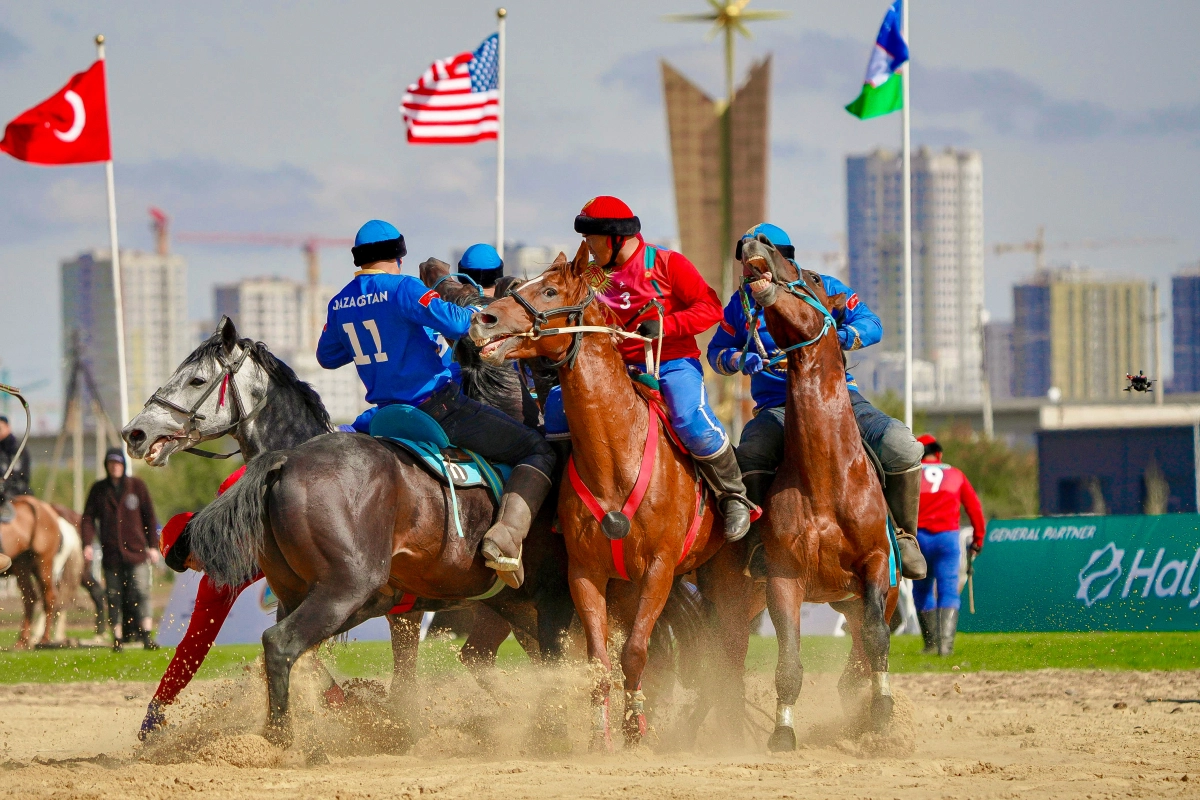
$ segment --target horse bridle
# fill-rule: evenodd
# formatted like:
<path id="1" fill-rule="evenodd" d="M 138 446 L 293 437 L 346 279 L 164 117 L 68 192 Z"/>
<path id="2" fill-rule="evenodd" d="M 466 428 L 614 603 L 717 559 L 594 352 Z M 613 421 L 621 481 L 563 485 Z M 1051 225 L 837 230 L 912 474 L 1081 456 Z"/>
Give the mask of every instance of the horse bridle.
<path id="1" fill-rule="evenodd" d="M 235 431 L 242 425 L 254 419 L 265 406 L 270 394 L 269 389 L 263 397 L 250 411 L 246 412 L 236 377 L 253 347 L 251 340 L 245 338 L 237 343 L 242 349 L 240 355 L 230 363 L 220 354 L 214 356 L 221 367 L 221 379 L 211 381 L 208 387 L 189 409 L 173 402 L 161 395 L 162 387 L 156 390 L 147 401 L 144 408 L 156 403 L 186 417 L 184 431 L 170 438 L 189 441 L 189 446 L 180 451 L 211 459 L 227 459 L 240 453 L 240 449 L 227 453 L 216 453 L 193 449 L 204 441 L 215 439 Z M 219 430 L 204 432 L 197 422 L 207 420 L 200 410 L 215 390 L 221 389 L 223 393 L 227 387 L 232 398 L 231 407 L 233 412 L 231 424 Z M 218 401 L 218 409 L 225 403 L 223 395 Z"/>
<path id="2" fill-rule="evenodd" d="M 814 337 L 779 350 L 778 354 L 766 359 L 765 368 L 769 369 L 786 360 L 791 352 L 816 343 L 831 329 L 836 330 L 837 323 L 832 314 L 820 300 L 806 280 L 803 269 L 788 259 L 797 270 L 798 278 L 794 281 L 786 282 L 779 279 L 774 270 L 770 271 L 772 283 L 782 287 L 785 291 L 818 310 L 824 317 L 822 328 Z M 752 320 L 746 344 L 743 348 L 743 359 L 753 339 L 761 355 L 767 355 L 758 335 L 758 315 L 747 313 L 747 317 Z M 744 305 L 749 311 L 749 303 L 746 297 L 746 284 L 750 281 L 744 281 L 741 289 Z M 798 291 L 797 286 L 803 287 Z"/>

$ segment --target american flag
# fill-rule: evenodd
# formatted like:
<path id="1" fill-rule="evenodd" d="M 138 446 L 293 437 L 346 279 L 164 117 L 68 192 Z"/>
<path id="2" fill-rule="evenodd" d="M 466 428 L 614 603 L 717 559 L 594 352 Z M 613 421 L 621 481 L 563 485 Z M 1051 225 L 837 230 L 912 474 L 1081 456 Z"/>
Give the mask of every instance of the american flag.
<path id="1" fill-rule="evenodd" d="M 498 34 L 492 34 L 473 52 L 465 52 L 451 58 L 436 60 L 415 84 L 411 84 L 403 98 L 402 109 L 407 128 L 408 142 L 424 144 L 462 144 L 497 138 L 498 122 Z"/>

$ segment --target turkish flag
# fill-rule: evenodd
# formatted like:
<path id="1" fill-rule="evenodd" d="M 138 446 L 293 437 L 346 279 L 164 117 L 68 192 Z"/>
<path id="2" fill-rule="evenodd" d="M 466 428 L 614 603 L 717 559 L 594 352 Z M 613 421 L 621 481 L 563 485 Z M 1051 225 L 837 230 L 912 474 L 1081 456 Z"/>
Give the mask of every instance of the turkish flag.
<path id="1" fill-rule="evenodd" d="M 104 61 L 98 60 L 86 71 L 76 74 L 58 93 L 23 113 L 7 125 L 0 149 L 21 160 L 41 164 L 71 164 L 109 161 L 111 156 L 105 87 Z"/>

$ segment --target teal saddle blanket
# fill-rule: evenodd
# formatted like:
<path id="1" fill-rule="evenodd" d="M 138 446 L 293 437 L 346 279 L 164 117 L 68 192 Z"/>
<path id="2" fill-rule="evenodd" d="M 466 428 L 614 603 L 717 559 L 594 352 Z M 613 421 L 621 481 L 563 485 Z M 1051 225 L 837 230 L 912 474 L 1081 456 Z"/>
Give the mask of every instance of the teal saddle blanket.
<path id="1" fill-rule="evenodd" d="M 475 452 L 451 446 L 443 429 L 431 416 L 412 406 L 395 404 L 380 409 L 372 418 L 370 424 L 370 436 L 387 442 L 408 452 L 432 475 L 452 489 L 486 487 L 497 502 L 512 471 L 512 466 L 491 463 Z"/>

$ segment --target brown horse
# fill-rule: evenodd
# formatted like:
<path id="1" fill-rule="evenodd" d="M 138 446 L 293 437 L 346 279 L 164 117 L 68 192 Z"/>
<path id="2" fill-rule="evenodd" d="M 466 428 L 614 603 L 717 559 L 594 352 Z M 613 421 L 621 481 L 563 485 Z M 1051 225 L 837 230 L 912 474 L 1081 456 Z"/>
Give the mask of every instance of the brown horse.
<path id="1" fill-rule="evenodd" d="M 871 716 L 876 728 L 884 727 L 891 718 L 893 700 L 888 678 L 889 630 L 887 622 L 897 602 L 898 565 L 890 565 L 887 509 L 877 475 L 864 449 L 847 392 L 843 359 L 830 311 L 845 305 L 844 295 L 827 296 L 818 275 L 798 270 L 762 235 L 742 245 L 745 275 L 764 289 L 765 320 L 773 338 L 788 354 L 788 397 L 786 406 L 784 459 L 768 494 L 760 525 L 768 559 L 767 603 L 778 637 L 776 726 L 768 745 L 773 750 L 794 749 L 796 742 L 792 714 L 804 677 L 798 645 L 801 602 L 829 603 L 846 616 L 854 647 L 839 687 L 846 698 L 858 692 L 869 675 L 872 689 Z"/>
<path id="2" fill-rule="evenodd" d="M 50 646 L 60 615 L 58 590 L 54 578 L 54 560 L 60 549 L 62 541 L 58 515 L 50 505 L 30 495 L 21 495 L 11 499 L 16 513 L 12 522 L 0 525 L 0 549 L 14 561 L 10 573 L 16 577 L 21 592 L 24 610 L 22 624 L 15 646 L 20 650 L 30 646 L 30 632 L 39 593 L 47 621 L 38 645 Z"/>
<path id="3" fill-rule="evenodd" d="M 638 743 L 646 732 L 645 699 L 641 686 L 652 632 L 667 603 L 676 579 L 711 559 L 723 547 L 723 521 L 699 495 L 702 487 L 690 457 L 672 439 L 662 418 L 633 383 L 615 343 L 614 320 L 596 297 L 586 278 L 587 248 L 582 245 L 570 264 L 562 254 L 541 277 L 522 284 L 518 290 L 475 315 L 470 334 L 487 360 L 547 358 L 557 362 L 565 412 L 572 432 L 574 475 L 563 482 L 558 501 L 559 527 L 567 545 L 570 592 L 586 633 L 588 657 L 601 668 L 593 689 L 593 747 L 611 748 L 608 707 L 611 666 L 607 650 L 610 615 L 627 636 L 621 656 L 625 693 L 623 733 L 628 746 Z M 743 583 L 737 590 L 748 597 L 750 588 Z M 748 613 L 740 612 L 748 635 Z M 744 663 L 745 642 L 740 645 Z"/>

